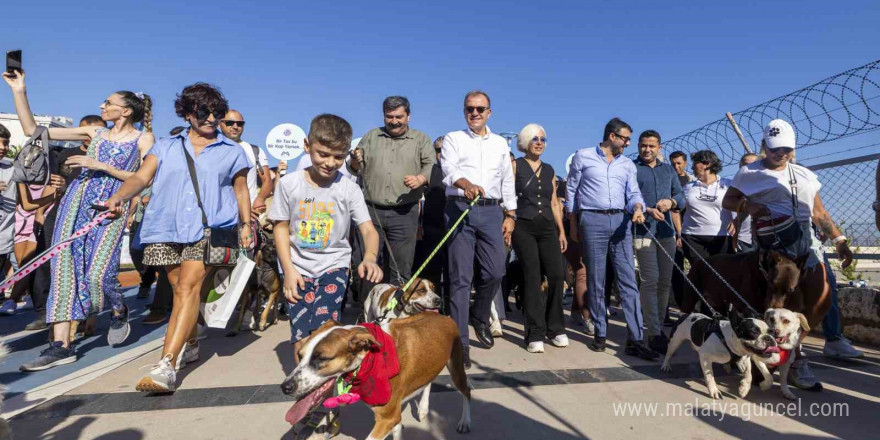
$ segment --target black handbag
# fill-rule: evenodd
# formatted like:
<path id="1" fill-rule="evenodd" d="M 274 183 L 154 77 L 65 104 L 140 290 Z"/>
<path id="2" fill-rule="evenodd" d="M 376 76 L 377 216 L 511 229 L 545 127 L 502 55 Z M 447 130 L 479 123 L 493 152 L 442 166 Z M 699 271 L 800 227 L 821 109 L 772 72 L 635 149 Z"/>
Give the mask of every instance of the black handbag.
<path id="1" fill-rule="evenodd" d="M 201 211 L 204 228 L 205 242 L 203 261 L 206 266 L 221 267 L 230 267 L 235 266 L 240 252 L 239 237 L 239 227 L 227 228 L 212 228 L 208 226 L 208 222 L 201 199 L 194 162 L 192 157 L 186 149 L 182 139 L 181 143 L 187 162 L 191 179 L 199 207 Z"/>
<path id="2" fill-rule="evenodd" d="M 803 233 L 800 225 L 797 220 L 797 212 L 799 203 L 797 197 L 797 181 L 792 170 L 791 164 L 788 165 L 790 178 L 789 185 L 791 190 L 792 210 L 792 216 L 772 219 L 767 224 L 756 227 L 756 236 L 760 247 L 764 249 L 780 249 L 788 247 L 802 239 Z"/>

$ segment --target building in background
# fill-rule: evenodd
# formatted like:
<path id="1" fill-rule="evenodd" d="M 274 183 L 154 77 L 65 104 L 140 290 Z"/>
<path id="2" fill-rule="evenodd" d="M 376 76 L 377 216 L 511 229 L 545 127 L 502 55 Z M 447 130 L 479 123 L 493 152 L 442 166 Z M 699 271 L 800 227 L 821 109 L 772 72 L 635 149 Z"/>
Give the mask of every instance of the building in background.
<path id="1" fill-rule="evenodd" d="M 20 147 L 25 143 L 28 137 L 24 135 L 21 125 L 16 114 L 0 112 L 0 123 L 8 129 L 11 133 L 10 145 Z M 34 115 L 37 124 L 46 127 L 71 127 L 73 124 L 73 120 L 65 116 L 56 116 Z M 71 142 L 52 141 L 50 145 L 55 146 L 72 147 L 79 144 Z"/>

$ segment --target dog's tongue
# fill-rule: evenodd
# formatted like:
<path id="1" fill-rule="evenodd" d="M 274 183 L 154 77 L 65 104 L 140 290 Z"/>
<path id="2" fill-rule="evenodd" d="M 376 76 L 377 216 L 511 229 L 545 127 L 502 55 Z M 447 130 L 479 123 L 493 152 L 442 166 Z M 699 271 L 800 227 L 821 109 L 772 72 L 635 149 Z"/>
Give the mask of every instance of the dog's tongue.
<path id="1" fill-rule="evenodd" d="M 777 346 L 770 346 L 766 348 L 765 347 L 764 353 L 779 353 L 780 351 L 779 347 Z"/>
<path id="2" fill-rule="evenodd" d="M 322 402 L 327 392 L 333 384 L 335 380 L 329 380 L 295 403 L 286 413 L 285 420 L 292 425 L 294 425 L 305 417 L 311 409 L 315 407 Z"/>

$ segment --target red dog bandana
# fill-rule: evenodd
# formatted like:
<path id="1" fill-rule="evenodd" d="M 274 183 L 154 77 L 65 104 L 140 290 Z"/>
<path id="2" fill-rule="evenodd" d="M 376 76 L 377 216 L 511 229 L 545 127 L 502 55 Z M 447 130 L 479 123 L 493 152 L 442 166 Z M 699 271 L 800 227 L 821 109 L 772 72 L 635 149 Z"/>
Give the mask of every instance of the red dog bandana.
<path id="1" fill-rule="evenodd" d="M 780 365 L 784 365 L 789 358 L 793 350 L 784 350 L 780 349 L 779 353 L 780 357 L 780 361 L 778 363 L 774 364 L 769 364 L 768 367 L 774 368 L 780 366 Z"/>
<path id="2" fill-rule="evenodd" d="M 378 342 L 378 346 L 372 348 L 367 354 L 356 372 L 346 373 L 343 377 L 346 382 L 352 385 L 349 392 L 359 394 L 364 402 L 372 406 L 381 406 L 387 404 L 391 396 L 391 388 L 390 379 L 396 376 L 399 372 L 400 368 L 398 356 L 395 344 L 391 336 L 382 330 L 379 325 L 370 323 L 362 324 Z"/>

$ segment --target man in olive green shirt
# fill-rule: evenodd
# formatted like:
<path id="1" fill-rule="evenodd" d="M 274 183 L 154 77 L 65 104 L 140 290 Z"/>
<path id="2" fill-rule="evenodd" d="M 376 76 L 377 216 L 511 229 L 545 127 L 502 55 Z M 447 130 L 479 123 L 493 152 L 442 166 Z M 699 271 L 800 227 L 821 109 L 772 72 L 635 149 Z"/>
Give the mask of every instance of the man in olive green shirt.
<path id="1" fill-rule="evenodd" d="M 403 285 L 411 275 L 418 227 L 419 201 L 429 180 L 435 160 L 435 155 L 430 138 L 423 132 L 409 128 L 410 114 L 410 104 L 406 97 L 392 95 L 383 101 L 384 127 L 376 128 L 364 135 L 352 155 L 349 167 L 351 173 L 362 177 L 365 198 L 373 222 L 381 236 L 386 237 L 391 249 L 386 249 L 384 238 L 380 243 L 379 256 L 384 265 L 386 281 Z M 372 285 L 362 285 L 359 292 L 367 295 Z"/>

